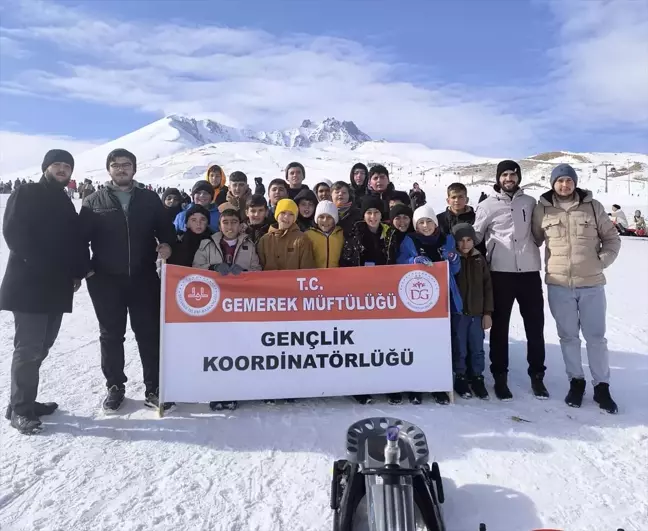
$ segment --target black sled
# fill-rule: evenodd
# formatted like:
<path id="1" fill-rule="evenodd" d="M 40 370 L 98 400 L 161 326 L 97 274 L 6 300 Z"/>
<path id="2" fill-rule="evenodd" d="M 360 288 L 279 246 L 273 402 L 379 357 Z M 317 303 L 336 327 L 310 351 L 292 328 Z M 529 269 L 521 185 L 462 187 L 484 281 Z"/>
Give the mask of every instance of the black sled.
<path id="1" fill-rule="evenodd" d="M 428 464 L 429 451 L 425 435 L 420 428 L 406 421 L 394 418 L 367 418 L 350 426 L 346 434 L 347 459 L 334 462 L 331 490 L 331 508 L 334 512 L 333 531 L 445 531 L 441 507 L 444 500 L 442 481 L 438 463 Z"/>

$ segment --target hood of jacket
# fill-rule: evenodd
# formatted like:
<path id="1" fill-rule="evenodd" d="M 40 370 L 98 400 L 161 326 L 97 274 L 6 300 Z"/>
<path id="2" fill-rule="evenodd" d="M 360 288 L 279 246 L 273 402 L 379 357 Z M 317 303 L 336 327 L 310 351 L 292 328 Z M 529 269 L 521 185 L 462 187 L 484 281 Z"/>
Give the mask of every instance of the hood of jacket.
<path id="1" fill-rule="evenodd" d="M 220 183 L 218 187 L 214 187 L 214 196 L 213 201 L 215 202 L 217 197 L 222 190 L 226 188 L 226 177 L 224 172 L 222 168 L 217 164 L 210 164 L 207 169 L 205 175 L 205 181 L 210 182 L 208 177 L 209 173 L 213 168 L 217 168 L 221 176 Z"/>
<path id="2" fill-rule="evenodd" d="M 578 188 L 576 188 L 574 192 L 579 200 L 579 203 L 584 203 L 593 201 L 593 195 L 591 191 Z M 549 190 L 540 196 L 539 203 L 545 206 L 555 206 L 554 202 L 555 194 L 553 190 Z"/>
<path id="3" fill-rule="evenodd" d="M 287 229 L 281 229 L 276 226 L 272 225 L 269 227 L 268 234 L 276 235 L 279 237 L 284 237 L 288 234 L 294 232 L 301 232 L 296 222 Z"/>
<path id="4" fill-rule="evenodd" d="M 354 193 L 362 195 L 366 192 L 367 188 L 368 176 L 368 169 L 366 165 L 362 163 L 355 163 L 351 169 L 350 174 L 350 184 L 352 189 Z M 361 185 L 357 185 L 354 180 L 353 174 L 356 169 L 363 169 L 365 172 L 365 182 Z"/>

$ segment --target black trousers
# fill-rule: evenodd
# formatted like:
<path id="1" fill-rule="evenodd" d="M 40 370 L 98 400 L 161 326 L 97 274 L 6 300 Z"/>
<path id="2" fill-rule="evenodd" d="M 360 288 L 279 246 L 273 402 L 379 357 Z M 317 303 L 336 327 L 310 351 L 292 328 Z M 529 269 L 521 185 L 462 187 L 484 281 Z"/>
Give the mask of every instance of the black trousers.
<path id="1" fill-rule="evenodd" d="M 47 356 L 58 335 L 63 317 L 63 313 L 49 314 L 13 312 L 15 325 L 14 350 L 11 368 L 11 405 L 16 414 L 23 415 L 28 415 L 32 414 L 38 391 L 39 381 L 39 372 L 42 362 Z"/>
<path id="2" fill-rule="evenodd" d="M 100 327 L 101 365 L 108 389 L 114 385 L 123 386 L 127 381 L 124 371 L 125 361 L 124 346 L 127 318 L 127 313 L 130 317 L 130 323 L 137 342 L 143 370 L 143 379 L 147 393 L 156 391 L 159 385 L 159 343 L 160 321 L 160 281 L 155 271 L 131 277 L 124 275 L 110 275 L 98 273 L 89 278 L 87 282 L 88 288 Z"/>
<path id="3" fill-rule="evenodd" d="M 494 301 L 494 311 L 492 315 L 492 327 L 490 333 L 490 356 L 491 364 L 490 368 L 493 375 L 504 374 L 508 372 L 509 359 L 509 332 L 510 318 L 514 302 L 518 302 L 526 333 L 528 370 L 528 375 L 544 374 L 545 370 L 544 311 L 544 302 L 540 272 L 509 273 L 505 272 L 491 272 Z"/>

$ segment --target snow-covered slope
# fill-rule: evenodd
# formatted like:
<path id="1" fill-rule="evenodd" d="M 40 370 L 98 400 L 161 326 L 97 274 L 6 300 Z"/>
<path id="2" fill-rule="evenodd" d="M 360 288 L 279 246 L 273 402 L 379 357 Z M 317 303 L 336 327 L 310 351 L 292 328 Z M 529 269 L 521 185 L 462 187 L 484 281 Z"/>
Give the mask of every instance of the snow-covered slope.
<path id="1" fill-rule="evenodd" d="M 65 317 L 59 338 L 41 369 L 41 399 L 59 401 L 61 409 L 46 421 L 46 432 L 34 437 L 21 436 L 2 419 L 0 426 L 0 529 L 8 531 L 142 531 L 330 531 L 329 489 L 332 460 L 344 457 L 346 427 L 363 417 L 395 414 L 420 425 L 426 433 L 434 459 L 440 462 L 446 497 L 444 512 L 449 531 L 476 531 L 481 521 L 495 531 L 526 531 L 539 528 L 555 528 L 573 531 L 645 531 L 648 513 L 646 453 L 648 449 L 648 319 L 646 263 L 648 259 L 648 242 L 624 240 L 619 258 L 608 271 L 608 334 L 612 368 L 612 392 L 620 407 L 619 416 L 606 415 L 593 403 L 590 383 L 582 409 L 570 409 L 562 402 L 568 386 L 554 324 L 546 307 L 547 385 L 553 397 L 542 403 L 531 396 L 526 370 L 524 328 L 516 310 L 511 325 L 511 382 L 515 400 L 508 403 L 460 400 L 453 406 L 436 406 L 428 396 L 422 406 L 388 406 L 384 400 L 365 408 L 343 398 L 306 400 L 290 405 L 244 404 L 234 413 L 214 414 L 204 405 L 182 405 L 161 421 L 142 407 L 143 391 L 140 364 L 134 337 L 129 331 L 126 342 L 128 400 L 121 415 L 108 417 L 98 411 L 105 390 L 100 368 L 98 328 L 85 284 L 75 298 L 74 313 Z M 8 401 L 13 329 L 12 315 L 3 311 L 0 322 L 0 405 Z M 0 254 L 0 277 L 8 255 L 3 241 Z M 442 197 L 434 197 L 433 207 L 440 208 Z M 0 195 L 0 221 L 6 198 Z"/>

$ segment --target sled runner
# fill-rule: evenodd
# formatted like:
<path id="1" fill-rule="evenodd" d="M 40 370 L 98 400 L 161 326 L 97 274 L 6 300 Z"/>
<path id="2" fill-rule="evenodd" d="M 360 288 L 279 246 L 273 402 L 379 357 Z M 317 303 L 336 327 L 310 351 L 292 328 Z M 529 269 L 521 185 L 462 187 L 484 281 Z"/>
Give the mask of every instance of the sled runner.
<path id="1" fill-rule="evenodd" d="M 436 462 L 428 463 L 429 451 L 425 435 L 419 427 L 406 421 L 388 417 L 364 419 L 351 425 L 346 434 L 347 459 L 334 462 L 331 490 L 331 508 L 335 512 L 333 531 L 356 531 L 367 529 L 371 531 L 445 531 L 441 508 L 444 498 L 442 482 L 439 467 Z M 369 523 L 361 527 L 359 522 Z"/>

